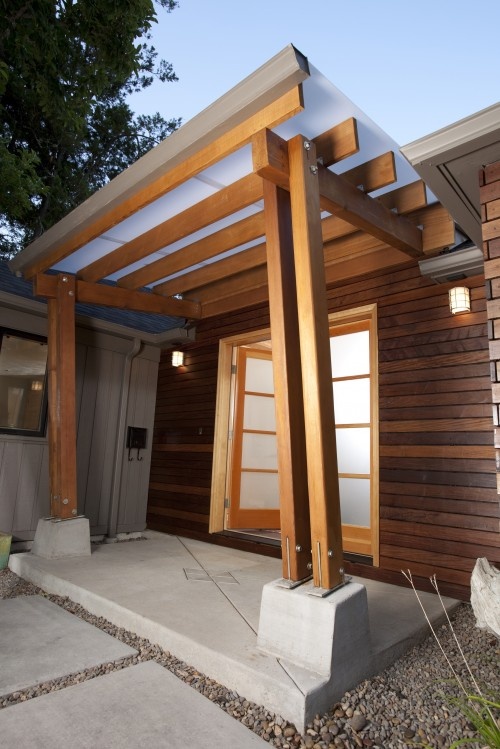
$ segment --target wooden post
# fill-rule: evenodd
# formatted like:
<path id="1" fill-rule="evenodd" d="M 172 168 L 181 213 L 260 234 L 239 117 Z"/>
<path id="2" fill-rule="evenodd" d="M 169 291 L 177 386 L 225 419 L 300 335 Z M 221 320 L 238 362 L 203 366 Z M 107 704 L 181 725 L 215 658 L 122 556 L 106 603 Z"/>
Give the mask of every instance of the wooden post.
<path id="1" fill-rule="evenodd" d="M 341 583 L 343 576 L 341 570 L 343 562 L 338 476 L 329 337 L 318 178 L 315 145 L 299 135 L 289 140 L 290 193 L 291 200 L 302 373 L 312 550 L 314 586 L 329 590 Z"/>
<path id="2" fill-rule="evenodd" d="M 302 385 L 296 287 L 290 201 L 289 193 L 265 179 L 264 184 L 264 196 L 268 277 L 277 432 L 280 497 L 280 520 L 282 544 L 283 577 L 294 583 L 310 576 L 310 533 L 304 417 L 302 405 Z"/>
<path id="3" fill-rule="evenodd" d="M 48 299 L 48 353 L 49 459 L 50 493 L 51 497 L 51 516 L 65 519 L 77 516 L 76 443 L 75 370 L 75 277 L 59 273 L 57 279 L 56 296 Z"/>

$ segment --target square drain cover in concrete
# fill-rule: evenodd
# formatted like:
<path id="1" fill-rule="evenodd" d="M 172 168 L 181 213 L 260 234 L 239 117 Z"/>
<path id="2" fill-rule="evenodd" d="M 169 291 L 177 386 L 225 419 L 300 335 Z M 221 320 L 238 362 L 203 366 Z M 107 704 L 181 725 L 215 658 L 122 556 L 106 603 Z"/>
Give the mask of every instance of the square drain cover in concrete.
<path id="1" fill-rule="evenodd" d="M 192 569 L 184 568 L 184 572 L 187 579 L 191 580 L 207 582 L 214 582 L 218 584 L 224 583 L 225 584 L 239 584 L 239 583 L 230 572 L 223 572 L 217 571 L 211 572 L 200 569 Z"/>
<path id="2" fill-rule="evenodd" d="M 0 696 L 59 677 L 129 656 L 137 652 L 99 629 L 71 614 L 44 597 L 35 595 L 0 600 Z"/>

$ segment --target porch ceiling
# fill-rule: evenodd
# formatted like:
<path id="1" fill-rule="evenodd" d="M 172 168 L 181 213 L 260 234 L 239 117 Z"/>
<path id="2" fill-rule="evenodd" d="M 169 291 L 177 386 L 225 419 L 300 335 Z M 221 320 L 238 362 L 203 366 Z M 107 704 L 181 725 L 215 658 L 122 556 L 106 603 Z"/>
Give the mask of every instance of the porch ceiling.
<path id="1" fill-rule="evenodd" d="M 52 296 L 54 280 L 47 270 L 77 275 L 77 301 L 159 313 L 192 319 L 206 318 L 268 299 L 262 187 L 266 178 L 288 189 L 287 141 L 299 133 L 316 144 L 326 276 L 327 283 L 434 254 L 454 243 L 454 222 L 440 203 L 429 203 L 426 188 L 393 141 L 290 45 L 266 64 L 125 171 L 25 249 L 11 263 L 12 270 L 33 281 L 36 295 Z"/>

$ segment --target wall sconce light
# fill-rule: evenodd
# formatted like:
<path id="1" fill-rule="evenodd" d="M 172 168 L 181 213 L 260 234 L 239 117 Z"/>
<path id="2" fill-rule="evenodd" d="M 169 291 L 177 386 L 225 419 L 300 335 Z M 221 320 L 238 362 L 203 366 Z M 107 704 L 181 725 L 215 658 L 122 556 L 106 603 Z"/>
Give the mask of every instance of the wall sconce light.
<path id="1" fill-rule="evenodd" d="M 173 350 L 172 353 L 172 366 L 176 367 L 183 366 L 184 364 L 184 352 L 180 350 Z"/>
<path id="2" fill-rule="evenodd" d="M 31 384 L 31 390 L 34 391 L 42 391 L 43 387 L 43 382 L 39 380 L 33 380 Z"/>
<path id="3" fill-rule="evenodd" d="M 470 300 L 470 292 L 468 287 L 462 286 L 449 289 L 449 304 L 452 315 L 468 312 L 470 312 L 471 307 Z"/>

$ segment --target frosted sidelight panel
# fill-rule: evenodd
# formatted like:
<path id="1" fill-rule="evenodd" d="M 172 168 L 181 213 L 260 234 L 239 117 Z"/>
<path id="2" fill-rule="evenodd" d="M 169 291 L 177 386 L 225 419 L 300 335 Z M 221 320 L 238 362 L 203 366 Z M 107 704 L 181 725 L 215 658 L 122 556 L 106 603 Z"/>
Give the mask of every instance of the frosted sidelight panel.
<path id="1" fill-rule="evenodd" d="M 277 443 L 275 435 L 271 435 L 248 433 L 243 433 L 242 460 L 242 469 L 253 468 L 251 469 L 277 470 Z"/>
<path id="2" fill-rule="evenodd" d="M 248 357 L 246 363 L 246 369 L 245 390 L 249 391 L 273 394 L 274 392 L 272 360 Z"/>
<path id="3" fill-rule="evenodd" d="M 330 346 L 332 366 L 332 377 L 337 378 L 370 373 L 369 352 L 369 331 L 361 331 L 354 333 L 330 337 Z"/>
<path id="4" fill-rule="evenodd" d="M 359 478 L 339 478 L 339 485 L 342 523 L 352 525 L 366 527 L 370 527 L 370 480 Z"/>
<path id="5" fill-rule="evenodd" d="M 240 509 L 279 509 L 279 498 L 278 473 L 251 473 L 243 471 L 241 475 L 240 504 Z"/>
<path id="6" fill-rule="evenodd" d="M 347 424 L 370 423 L 370 382 L 368 378 L 346 380 L 333 383 L 334 408 L 335 420 L 336 424 Z"/>
<path id="7" fill-rule="evenodd" d="M 338 468 L 340 473 L 363 474 L 370 474 L 370 428 L 340 428 L 336 430 Z"/>
<path id="8" fill-rule="evenodd" d="M 244 414 L 243 429 L 248 430 L 254 430 L 276 432 L 275 403 L 273 397 L 252 395 L 246 394 L 244 401 Z"/>

